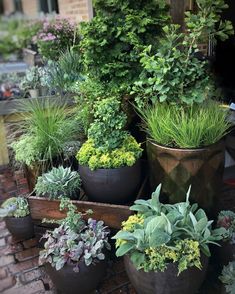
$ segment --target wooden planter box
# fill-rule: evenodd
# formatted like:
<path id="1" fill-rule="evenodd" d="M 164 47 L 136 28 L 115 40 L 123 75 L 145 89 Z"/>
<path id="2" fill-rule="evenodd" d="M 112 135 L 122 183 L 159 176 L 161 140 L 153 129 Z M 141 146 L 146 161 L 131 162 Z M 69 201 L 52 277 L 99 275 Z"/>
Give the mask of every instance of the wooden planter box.
<path id="1" fill-rule="evenodd" d="M 77 207 L 79 212 L 84 212 L 90 209 L 93 211 L 92 215 L 87 217 L 91 217 L 97 220 L 103 220 L 105 224 L 111 228 L 116 229 L 121 229 L 121 223 L 127 219 L 133 212 L 129 210 L 129 206 L 133 204 L 131 203 L 128 205 L 116 205 L 103 203 L 99 203 L 80 200 L 74 200 L 73 202 Z M 33 196 L 29 196 L 28 200 L 30 208 L 31 216 L 33 220 L 36 225 L 43 226 L 41 222 L 44 218 L 51 219 L 61 219 L 66 216 L 66 212 L 59 210 L 60 200 L 50 200 L 45 198 Z M 148 184 L 148 177 L 146 177 L 142 184 L 138 193 L 136 199 L 149 197 Z M 48 227 L 48 225 L 45 226 Z"/>

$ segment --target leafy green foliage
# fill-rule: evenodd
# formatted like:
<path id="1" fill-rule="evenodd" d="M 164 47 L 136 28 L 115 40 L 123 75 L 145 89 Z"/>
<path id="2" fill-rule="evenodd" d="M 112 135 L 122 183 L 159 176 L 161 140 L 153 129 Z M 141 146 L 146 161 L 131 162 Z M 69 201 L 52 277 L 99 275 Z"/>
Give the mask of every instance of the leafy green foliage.
<path id="1" fill-rule="evenodd" d="M 99 168 L 116 168 L 124 166 L 132 166 L 141 155 L 142 151 L 141 147 L 136 141 L 124 128 L 126 124 L 126 116 L 120 107 L 121 105 L 120 101 L 114 98 L 107 98 L 97 102 L 95 106 L 94 121 L 90 126 L 88 130 L 88 141 L 83 144 L 77 155 L 77 158 L 80 164 L 89 166 L 93 170 Z"/>
<path id="2" fill-rule="evenodd" d="M 39 100 L 36 99 L 32 101 L 23 103 L 22 107 L 29 112 L 22 114 L 25 125 L 21 125 L 21 131 L 23 128 L 24 135 L 20 137 L 18 141 L 14 142 L 12 146 L 15 152 L 15 157 L 17 161 L 24 163 L 30 166 L 37 162 L 38 165 L 42 161 L 48 160 L 48 161 L 52 162 L 53 158 L 62 156 L 63 151 L 63 147 L 66 142 L 77 140 L 79 136 L 80 123 L 76 120 L 73 112 L 66 111 L 66 103 L 48 99 Z"/>
<path id="3" fill-rule="evenodd" d="M 223 40 L 227 39 L 229 35 L 233 34 L 233 28 L 230 21 L 221 22 L 221 12 L 227 7 L 224 0 L 212 1 L 214 0 L 197 0 L 198 11 L 194 14 L 193 12 L 186 12 L 186 16 L 185 20 L 186 26 L 186 33 L 180 33 L 180 26 L 176 25 L 168 25 L 163 28 L 165 35 L 161 42 L 161 47 L 156 49 L 149 46 L 145 49 L 141 55 L 141 62 L 143 69 L 139 79 L 133 88 L 133 93 L 137 94 L 136 102 L 139 107 L 143 107 L 146 103 L 150 102 L 154 103 L 158 101 L 162 102 L 167 101 L 171 103 L 184 103 L 191 104 L 194 102 L 201 102 L 214 95 L 214 87 L 208 69 L 209 63 L 205 60 L 199 60 L 196 56 L 200 42 L 209 36 L 216 36 Z"/>
<path id="4" fill-rule="evenodd" d="M 138 213 L 136 217 L 131 216 L 127 221 L 123 223 L 123 228 L 112 238 L 117 239 L 116 244 L 118 248 L 116 252 L 117 257 L 129 254 L 132 261 L 137 269 L 164 271 L 169 262 L 177 262 L 179 273 L 191 266 L 196 266 L 200 268 L 200 251 L 210 257 L 209 243 L 216 244 L 216 241 L 221 240 L 226 230 L 223 228 L 212 230 L 211 226 L 214 221 L 209 221 L 203 209 L 199 209 L 197 204 L 190 205 L 189 198 L 190 189 L 184 202 L 173 204 L 164 204 L 160 203 L 159 198 L 161 186 L 158 186 L 151 199 L 147 200 L 136 200 L 134 205 L 129 208 Z M 186 252 L 183 248 L 187 248 Z"/>
<path id="5" fill-rule="evenodd" d="M 230 124 L 227 119 L 228 113 L 219 107 L 218 103 L 211 101 L 207 101 L 200 105 L 196 104 L 186 107 L 175 105 L 170 105 L 166 103 L 157 103 L 153 106 L 146 106 L 145 109 L 139 109 L 140 115 L 143 121 L 143 127 L 150 139 L 157 143 L 165 146 L 181 148 L 197 148 L 207 146 L 217 142 L 227 134 Z"/>
<path id="6" fill-rule="evenodd" d="M 120 106 L 121 106 L 120 102 L 114 98 L 108 98 L 97 102 L 95 108 L 94 118 L 94 122 L 90 126 L 88 132 L 88 138 L 92 140 L 96 148 L 98 148 L 104 151 L 113 150 L 121 146 L 123 141 L 127 134 L 127 132 L 123 130 L 126 124 L 127 119 L 125 114 L 121 110 Z"/>
<path id="7" fill-rule="evenodd" d="M 126 0 L 122 1 L 114 0 L 97 0 L 92 2 L 97 15 L 89 22 L 82 23 L 81 28 L 81 33 L 82 37 L 80 49 L 83 53 L 85 67 L 91 78 L 96 78 L 102 82 L 106 82 L 110 83 L 110 88 L 115 88 L 121 93 L 128 93 L 133 82 L 138 76 L 141 70 L 139 53 L 143 50 L 144 46 L 152 44 L 155 47 L 158 42 L 158 38 L 162 31 L 162 27 L 168 22 L 168 11 L 166 1 L 162 0 Z"/>
<path id="8" fill-rule="evenodd" d="M 15 217 L 17 218 L 24 217 L 30 214 L 29 209 L 29 207 L 27 199 L 19 196 L 20 197 L 12 197 L 4 201 L 0 209 L 0 218 L 7 217 Z"/>
<path id="9" fill-rule="evenodd" d="M 59 166 L 58 168 L 54 167 L 48 172 L 43 174 L 42 176 L 38 177 L 37 182 L 35 186 L 35 190 L 38 196 L 50 197 L 48 199 L 57 199 L 60 197 L 67 197 L 71 198 L 74 197 L 75 193 L 79 191 L 81 184 L 81 180 L 79 175 L 77 171 L 72 171 L 70 167 L 66 168 Z"/>
<path id="10" fill-rule="evenodd" d="M 225 286 L 226 290 L 226 293 L 231 294 L 235 293 L 235 261 L 231 262 L 228 265 L 223 267 L 222 273 L 220 277 L 219 278 Z"/>
<path id="11" fill-rule="evenodd" d="M 229 211 L 229 210 L 227 211 L 221 211 L 218 216 L 217 225 L 217 227 L 222 227 L 226 229 L 227 231 L 224 237 L 224 241 L 229 240 L 229 241 L 231 244 L 235 244 L 235 214 L 233 211 Z"/>
<path id="12" fill-rule="evenodd" d="M 45 249 L 40 252 L 39 260 L 41 264 L 48 262 L 59 271 L 65 264 L 69 263 L 74 265 L 74 271 L 79 273 L 79 263 L 84 261 L 86 266 L 89 266 L 94 263 L 105 259 L 105 255 L 104 253 L 105 249 L 110 249 L 110 245 L 108 241 L 109 230 L 104 225 L 103 221 L 99 221 L 89 218 L 86 224 L 82 217 L 82 214 L 76 212 L 76 207 L 67 199 L 63 198 L 61 201 L 60 209 L 68 209 L 67 217 L 61 221 L 61 225 L 52 232 L 48 232 L 42 237 L 47 239 L 44 246 Z"/>
<path id="13" fill-rule="evenodd" d="M 104 152 L 104 151 L 96 147 L 91 139 L 87 140 L 82 146 L 77 155 L 77 157 L 79 164 L 87 166 L 92 170 L 100 168 L 119 168 L 125 166 L 133 166 L 137 160 L 141 157 L 142 151 L 140 145 L 136 142 L 135 138 L 130 135 L 127 135 L 124 140 L 120 147 L 113 150 Z"/>
<path id="14" fill-rule="evenodd" d="M 27 90 L 30 89 L 38 89 L 41 85 L 41 78 L 39 68 L 38 66 L 34 66 L 32 67 L 26 71 L 25 77 L 22 80 L 20 85 L 21 89 Z"/>

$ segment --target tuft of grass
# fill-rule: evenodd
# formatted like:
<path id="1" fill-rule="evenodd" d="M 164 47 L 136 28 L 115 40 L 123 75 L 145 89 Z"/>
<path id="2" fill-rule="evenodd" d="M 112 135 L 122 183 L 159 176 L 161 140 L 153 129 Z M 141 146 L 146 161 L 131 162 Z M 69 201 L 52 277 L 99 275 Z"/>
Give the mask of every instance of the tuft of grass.
<path id="1" fill-rule="evenodd" d="M 213 101 L 207 101 L 202 104 L 196 104 L 186 107 L 162 103 L 157 103 L 152 106 L 148 106 L 144 109 L 140 110 L 138 109 L 140 115 L 143 121 L 143 127 L 149 138 L 159 144 L 170 147 L 181 148 L 198 148 L 207 146 L 216 143 L 226 135 L 231 125 L 227 118 L 228 112 L 220 108 L 218 103 Z"/>

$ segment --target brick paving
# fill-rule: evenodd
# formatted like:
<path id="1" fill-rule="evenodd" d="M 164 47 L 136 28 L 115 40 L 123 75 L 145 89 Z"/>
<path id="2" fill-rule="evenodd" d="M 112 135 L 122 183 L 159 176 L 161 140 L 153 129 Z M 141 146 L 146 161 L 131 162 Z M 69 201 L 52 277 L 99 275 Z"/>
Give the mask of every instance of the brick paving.
<path id="1" fill-rule="evenodd" d="M 39 267 L 38 262 L 39 248 L 37 248 L 37 242 L 36 238 L 28 240 L 18 240 L 13 238 L 5 227 L 5 223 L 1 220 L 0 225 L 0 293 L 5 294 L 43 294 L 41 293 L 50 294 L 55 294 L 56 292 L 50 279 L 43 270 L 43 267 Z M 115 259 L 115 261 L 111 261 L 108 269 L 106 278 L 94 294 L 135 294 L 135 292 L 131 286 L 127 276 L 125 272 L 122 260 Z M 59 293 L 63 294 L 67 293 Z"/>

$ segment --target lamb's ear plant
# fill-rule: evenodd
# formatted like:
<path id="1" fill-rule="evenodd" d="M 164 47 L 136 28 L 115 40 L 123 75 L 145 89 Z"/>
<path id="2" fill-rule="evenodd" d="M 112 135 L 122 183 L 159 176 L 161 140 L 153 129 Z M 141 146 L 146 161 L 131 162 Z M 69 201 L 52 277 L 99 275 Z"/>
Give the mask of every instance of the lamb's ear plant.
<path id="1" fill-rule="evenodd" d="M 129 208 L 138 214 L 130 216 L 128 220 L 122 224 L 122 229 L 113 238 L 117 240 L 116 243 L 117 248 L 116 255 L 121 256 L 128 254 L 137 269 L 143 269 L 147 272 L 152 271 L 164 271 L 169 263 L 177 263 L 179 274 L 191 266 L 195 266 L 201 269 L 201 254 L 205 254 L 206 256 L 210 256 L 209 244 L 213 244 L 218 245 L 217 241 L 222 239 L 226 230 L 223 228 L 213 230 L 212 225 L 213 221 L 209 221 L 203 209 L 199 209 L 197 204 L 191 205 L 189 201 L 190 189 L 184 202 L 173 204 L 162 204 L 159 200 L 161 186 L 158 186 L 151 199 L 147 200 L 136 200 L 134 205 Z"/>
<path id="2" fill-rule="evenodd" d="M 62 166 L 57 167 L 59 168 L 54 167 L 46 173 L 42 174 L 42 176 L 38 177 L 37 182 L 35 186 L 35 191 L 38 196 L 50 197 L 48 199 L 58 199 L 59 197 L 63 197 L 74 198 L 75 194 L 79 192 L 81 185 L 81 180 L 79 175 L 77 171 L 72 171 L 70 167 L 65 168 Z"/>
<path id="3" fill-rule="evenodd" d="M 24 217 L 30 214 L 28 202 L 26 198 L 20 196 L 18 197 L 12 197 L 4 201 L 1 206 L 0 211 L 0 218 L 8 217 L 12 217 L 19 218 Z"/>
<path id="4" fill-rule="evenodd" d="M 226 291 L 226 293 L 230 294 L 234 294 L 235 292 L 235 261 L 231 262 L 228 265 L 224 266 L 220 277 L 219 278 L 225 287 Z"/>

